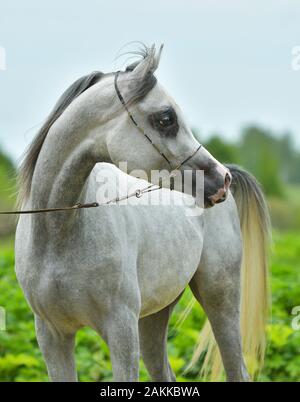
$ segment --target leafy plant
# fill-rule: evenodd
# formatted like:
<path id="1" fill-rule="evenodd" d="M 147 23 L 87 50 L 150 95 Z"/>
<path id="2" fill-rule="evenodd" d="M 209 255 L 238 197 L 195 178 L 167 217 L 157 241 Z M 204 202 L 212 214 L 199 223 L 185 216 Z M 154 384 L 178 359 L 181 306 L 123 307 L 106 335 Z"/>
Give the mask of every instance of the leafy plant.
<path id="1" fill-rule="evenodd" d="M 274 232 L 275 244 L 271 268 L 273 302 L 272 317 L 268 326 L 268 346 L 265 367 L 257 381 L 300 381 L 300 331 L 294 331 L 291 326 L 292 317 L 291 312 L 294 306 L 300 305 L 300 236 L 293 232 L 280 233 Z M 14 272 L 14 256 L 12 244 L 0 248 L 0 304 L 7 310 L 7 331 L 0 332 L 0 381 L 48 381 L 45 365 L 36 341 L 34 329 L 33 316 L 18 285 Z M 204 313 L 199 305 L 195 304 L 193 309 L 186 319 L 181 325 L 179 319 L 191 297 L 191 293 L 187 291 L 176 308 L 171 320 L 169 335 L 169 351 L 170 361 L 179 381 L 197 381 L 201 361 L 188 374 L 183 374 L 185 368 L 190 360 L 202 325 L 205 319 Z M 85 328 L 78 332 L 76 343 L 76 356 L 79 379 L 83 381 L 105 381 L 112 380 L 111 363 L 109 357 L 109 351 L 107 346 L 93 330 Z M 149 380 L 148 374 L 143 364 L 141 364 L 141 380 Z"/>

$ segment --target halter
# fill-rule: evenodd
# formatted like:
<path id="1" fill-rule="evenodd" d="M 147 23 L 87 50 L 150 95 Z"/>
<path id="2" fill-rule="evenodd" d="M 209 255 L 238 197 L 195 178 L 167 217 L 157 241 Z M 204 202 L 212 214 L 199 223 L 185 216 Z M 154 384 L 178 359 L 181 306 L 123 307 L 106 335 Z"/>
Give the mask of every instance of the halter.
<path id="1" fill-rule="evenodd" d="M 114 81 L 115 90 L 121 103 L 126 111 L 131 121 L 134 125 L 145 137 L 148 141 L 160 155 L 164 158 L 171 168 L 173 172 L 179 169 L 186 163 L 194 157 L 201 148 L 203 144 L 200 144 L 196 150 L 188 157 L 182 162 L 173 169 L 172 168 L 172 163 L 167 157 L 152 140 L 142 127 L 140 127 L 133 116 L 128 108 L 124 99 L 118 87 L 117 82 L 120 72 L 121 71 L 117 71 L 115 74 Z"/>
<path id="2" fill-rule="evenodd" d="M 72 206 L 62 207 L 57 208 L 37 209 L 33 210 L 11 211 L 0 211 L 0 215 L 10 215 L 33 214 L 69 211 L 70 212 L 75 210 L 92 208 L 96 208 L 102 205 L 108 205 L 112 203 L 119 203 L 120 201 L 128 199 L 132 197 L 141 198 L 143 194 L 162 189 L 161 186 L 156 186 L 153 184 L 151 184 L 146 187 L 141 189 L 137 189 L 135 192 L 126 195 L 122 197 L 118 197 L 101 204 L 97 202 L 81 204 L 82 203 L 78 203 Z M 127 112 L 130 119 L 134 125 L 145 137 L 149 142 L 155 149 L 165 160 L 168 163 L 172 170 L 169 177 L 174 177 L 180 168 L 191 159 L 195 156 L 202 146 L 201 143 L 198 147 L 193 153 L 182 162 L 173 169 L 172 168 L 172 163 L 167 157 L 157 146 L 145 132 L 138 124 L 131 113 L 127 106 L 125 101 L 117 85 L 117 81 L 120 71 L 115 73 L 114 83 L 115 89 L 119 99 L 121 103 Z"/>

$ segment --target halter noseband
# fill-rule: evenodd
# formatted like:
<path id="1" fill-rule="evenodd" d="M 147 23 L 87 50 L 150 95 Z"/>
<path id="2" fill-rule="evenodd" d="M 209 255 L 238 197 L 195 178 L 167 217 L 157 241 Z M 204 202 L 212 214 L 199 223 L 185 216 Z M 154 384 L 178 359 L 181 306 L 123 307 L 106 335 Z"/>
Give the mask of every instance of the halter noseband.
<path id="1" fill-rule="evenodd" d="M 201 143 L 196 150 L 188 157 L 182 162 L 173 169 L 172 168 L 172 164 L 171 162 L 164 153 L 160 151 L 160 150 L 157 146 L 152 140 L 145 132 L 142 127 L 140 127 L 136 121 L 128 108 L 124 99 L 118 87 L 117 82 L 120 71 L 116 71 L 114 79 L 114 84 L 117 95 L 121 103 L 127 112 L 130 119 L 134 125 L 146 138 L 149 142 L 155 149 L 166 161 L 169 165 L 173 171 L 176 171 L 196 155 L 197 152 L 201 149 L 202 145 Z"/>

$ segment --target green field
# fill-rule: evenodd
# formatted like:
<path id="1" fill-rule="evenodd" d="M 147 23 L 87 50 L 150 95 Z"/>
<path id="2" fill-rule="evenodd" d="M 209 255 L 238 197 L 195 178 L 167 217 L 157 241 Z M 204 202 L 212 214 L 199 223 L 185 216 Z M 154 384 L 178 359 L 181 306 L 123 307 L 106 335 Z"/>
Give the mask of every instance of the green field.
<path id="1" fill-rule="evenodd" d="M 265 366 L 256 381 L 300 381 L 300 330 L 292 330 L 292 309 L 300 304 L 300 153 L 293 145 L 289 137 L 278 138 L 254 127 L 246 130 L 236 144 L 227 143 L 220 137 L 213 137 L 207 145 L 208 149 L 221 161 L 228 161 L 240 164 L 251 171 L 263 185 L 269 202 L 274 230 L 274 244 L 270 268 L 273 305 L 268 327 L 268 345 Z M 48 381 L 46 369 L 35 339 L 33 316 L 20 290 L 14 274 L 13 236 L 15 221 L 3 216 L 0 220 L 0 307 L 5 308 L 7 317 L 7 331 L 0 331 L 0 381 Z M 191 298 L 191 293 L 187 291 L 173 314 L 169 334 L 169 354 L 172 366 L 179 381 L 190 380 L 197 380 L 203 357 L 192 371 L 183 376 L 184 369 L 189 363 L 205 317 L 200 307 L 196 305 L 185 321 L 178 327 L 178 321 Z M 103 381 L 112 379 L 108 347 L 96 334 L 87 328 L 78 332 L 76 354 L 80 381 Z M 0 210 L 13 208 L 15 197 L 14 165 L 6 155 L 0 151 Z M 148 380 L 147 372 L 141 364 L 141 380 Z"/>
<path id="2" fill-rule="evenodd" d="M 274 233 L 274 248 L 271 267 L 273 303 L 272 312 L 268 328 L 268 346 L 265 366 L 258 380 L 263 381 L 300 381 L 300 331 L 294 331 L 291 326 L 293 307 L 300 305 L 300 236 L 298 232 Z M 13 245 L 11 239 L 1 243 L 0 258 L 0 270 L 1 274 L 0 291 L 0 305 L 6 309 L 7 319 L 7 331 L 0 331 L 0 381 L 48 381 L 46 369 L 36 342 L 32 314 L 26 303 L 17 283 L 14 272 L 14 260 Z M 198 337 L 200 329 L 204 321 L 204 316 L 199 306 L 195 306 L 192 312 L 179 328 L 175 326 L 181 313 L 191 297 L 187 291 L 173 315 L 169 335 L 169 352 L 171 364 L 177 375 L 178 380 L 196 380 L 200 364 L 191 372 L 184 376 L 182 374 L 191 357 L 194 345 Z M 88 329 L 84 329 L 78 332 L 76 354 L 80 381 L 98 381 L 111 380 L 111 367 L 108 348 L 96 333 Z M 148 376 L 142 364 L 141 367 L 141 380 L 147 380 Z"/>

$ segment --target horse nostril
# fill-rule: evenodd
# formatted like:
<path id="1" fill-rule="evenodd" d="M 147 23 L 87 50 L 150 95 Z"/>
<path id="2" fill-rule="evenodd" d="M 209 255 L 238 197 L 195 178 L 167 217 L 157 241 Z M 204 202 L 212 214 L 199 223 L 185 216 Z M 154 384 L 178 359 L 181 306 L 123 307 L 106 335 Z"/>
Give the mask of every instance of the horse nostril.
<path id="1" fill-rule="evenodd" d="M 231 176 L 228 172 L 225 177 L 225 188 L 228 189 L 231 183 L 232 179 L 231 180 Z"/>

